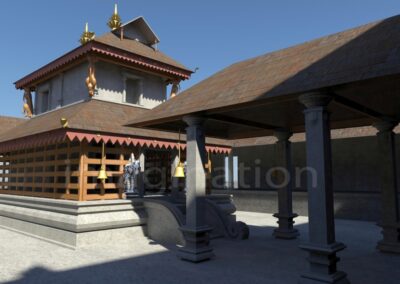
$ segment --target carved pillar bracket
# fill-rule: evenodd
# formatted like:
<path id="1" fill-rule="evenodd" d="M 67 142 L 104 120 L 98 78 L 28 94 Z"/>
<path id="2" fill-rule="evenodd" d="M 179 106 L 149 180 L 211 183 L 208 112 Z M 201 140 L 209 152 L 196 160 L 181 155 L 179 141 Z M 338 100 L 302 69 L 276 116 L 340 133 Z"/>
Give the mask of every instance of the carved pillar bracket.
<path id="1" fill-rule="evenodd" d="M 209 233 L 212 228 L 207 225 L 205 220 L 206 200 L 206 176 L 204 168 L 204 164 L 206 160 L 205 138 L 203 128 L 203 118 L 195 116 L 184 116 L 184 120 L 188 126 L 186 129 L 187 143 L 186 153 L 187 157 L 187 172 L 186 170 L 187 180 L 186 209 L 186 224 L 180 228 L 185 238 L 185 246 L 180 248 L 178 255 L 181 259 L 193 262 L 199 262 L 207 260 L 214 256 L 213 251 L 209 244 Z"/>
<path id="2" fill-rule="evenodd" d="M 33 115 L 33 106 L 31 90 L 29 88 L 25 88 L 27 89 L 24 89 L 23 102 L 23 110 L 25 117 L 31 118 Z"/>
<path id="3" fill-rule="evenodd" d="M 275 146 L 275 166 L 280 167 L 286 170 L 286 175 L 279 175 L 278 186 L 279 184 L 278 193 L 278 213 L 274 213 L 274 217 L 278 218 L 277 224 L 280 226 L 274 230 L 273 234 L 276 238 L 289 239 L 295 239 L 299 234 L 298 230 L 293 227 L 294 222 L 293 219 L 299 215 L 293 213 L 292 206 L 293 175 L 292 159 L 291 154 L 291 143 L 289 140 L 292 135 L 290 131 L 281 130 L 279 131 L 275 131 L 274 135 L 278 140 Z"/>
<path id="4" fill-rule="evenodd" d="M 381 219 L 378 225 L 382 228 L 383 239 L 377 243 L 377 247 L 379 250 L 385 252 L 400 253 L 400 227 L 399 216 L 398 193 L 397 167 L 395 143 L 395 135 L 393 130 L 398 123 L 389 121 L 382 121 L 374 124 L 374 126 L 378 131 L 377 136 L 378 144 L 379 166 L 378 168 L 380 181 L 382 209 Z"/>
<path id="5" fill-rule="evenodd" d="M 345 248 L 344 244 L 336 242 L 335 237 L 334 211 L 333 202 L 331 155 L 330 119 L 327 107 L 332 99 L 328 94 L 315 92 L 301 95 L 299 101 L 306 106 L 305 114 L 307 168 L 311 169 L 307 172 L 308 205 L 309 217 L 309 242 L 300 246 L 300 247 L 308 252 L 309 271 L 302 274 L 299 283 L 349 283 L 345 273 L 337 270 L 337 263 L 339 259 L 335 254 Z"/>
<path id="6" fill-rule="evenodd" d="M 88 76 L 85 81 L 86 85 L 88 89 L 89 97 L 93 97 L 95 95 L 97 84 L 97 80 L 95 76 L 95 66 L 96 58 L 92 57 L 88 57 L 89 64 L 88 71 Z"/>

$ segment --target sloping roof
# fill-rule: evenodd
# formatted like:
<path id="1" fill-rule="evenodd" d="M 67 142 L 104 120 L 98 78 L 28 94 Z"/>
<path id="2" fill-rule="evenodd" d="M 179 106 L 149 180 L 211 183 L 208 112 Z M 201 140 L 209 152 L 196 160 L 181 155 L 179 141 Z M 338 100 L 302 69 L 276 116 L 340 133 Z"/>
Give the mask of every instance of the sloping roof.
<path id="1" fill-rule="evenodd" d="M 135 40 L 131 39 L 126 39 L 121 40 L 119 36 L 112 32 L 108 32 L 94 39 L 94 42 L 99 42 L 128 52 L 137 54 L 141 56 L 156 60 L 163 63 L 179 68 L 190 71 L 184 65 L 173 59 L 162 52 Z"/>
<path id="2" fill-rule="evenodd" d="M 17 89 L 29 87 L 37 81 L 52 74 L 54 72 L 78 60 L 84 59 L 84 56 L 92 53 L 103 56 L 110 57 L 114 60 L 119 60 L 130 65 L 169 75 L 173 75 L 173 78 L 177 77 L 183 80 L 189 79 L 193 72 L 180 63 L 160 51 L 156 50 L 149 46 L 131 39 L 125 39 L 121 40 L 115 33 L 108 32 L 83 45 L 76 48 L 20 79 L 14 83 Z"/>
<path id="3" fill-rule="evenodd" d="M 291 100 L 299 93 L 400 73 L 400 16 L 397 16 L 324 37 L 285 49 L 270 53 L 237 63 L 228 67 L 190 88 L 174 98 L 157 107 L 143 116 L 132 119 L 128 125 L 145 127 L 154 126 L 162 130 L 166 124 L 180 120 L 184 115 L 194 113 L 221 113 L 230 109 L 238 108 L 242 105 L 253 106 L 263 103 Z"/>
<path id="4" fill-rule="evenodd" d="M 4 116 L 0 116 L 0 135 L 3 133 L 7 132 L 8 130 L 12 129 L 21 124 L 28 120 L 27 119 L 12 117 Z"/>
<path id="5" fill-rule="evenodd" d="M 175 133 L 134 128 L 127 127 L 123 126 L 130 117 L 135 116 L 140 116 L 149 111 L 149 110 L 128 105 L 124 105 L 93 99 L 85 101 L 71 105 L 36 116 L 19 124 L 10 130 L 0 134 L 0 143 L 51 131 L 62 129 L 60 119 L 65 117 L 68 121 L 68 128 L 72 130 L 82 130 L 87 132 L 98 133 L 115 134 L 125 136 L 146 137 L 154 139 L 163 139 L 176 141 L 178 137 Z M 224 140 L 210 139 L 206 141 L 211 144 L 228 145 Z"/>

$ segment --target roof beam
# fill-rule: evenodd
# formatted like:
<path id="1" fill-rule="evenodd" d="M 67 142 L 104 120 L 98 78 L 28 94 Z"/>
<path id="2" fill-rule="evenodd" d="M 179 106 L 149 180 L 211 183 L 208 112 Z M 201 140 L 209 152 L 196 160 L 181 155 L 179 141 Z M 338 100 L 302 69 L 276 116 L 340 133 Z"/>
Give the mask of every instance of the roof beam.
<path id="1" fill-rule="evenodd" d="M 273 130 L 282 129 L 282 127 L 279 127 L 271 125 L 243 119 L 224 115 L 220 114 L 209 114 L 211 115 L 207 115 L 207 118 L 218 121 L 224 122 L 230 124 L 234 124 L 246 126 L 269 130 Z"/>
<path id="2" fill-rule="evenodd" d="M 397 121 L 397 119 L 393 117 L 386 115 L 374 110 L 356 102 L 344 97 L 338 95 L 334 93 L 331 95 L 333 96 L 334 102 L 347 108 L 375 119 Z"/>

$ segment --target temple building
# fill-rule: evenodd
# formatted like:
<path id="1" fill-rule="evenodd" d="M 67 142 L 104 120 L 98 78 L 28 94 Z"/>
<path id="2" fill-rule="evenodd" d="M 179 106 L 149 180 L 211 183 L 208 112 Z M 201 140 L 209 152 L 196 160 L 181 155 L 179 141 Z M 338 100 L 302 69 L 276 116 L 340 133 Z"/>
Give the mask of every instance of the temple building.
<path id="1" fill-rule="evenodd" d="M 115 13 L 109 23 L 111 31 L 97 37 L 86 27 L 81 39 L 82 45 L 15 82 L 15 87 L 23 91 L 25 119 L 9 124 L 6 119 L 2 119 L 2 123 L 14 126 L 7 130 L 3 128 L 0 135 L 1 171 L 0 193 L 84 201 L 89 200 L 114 199 L 122 198 L 123 188 L 121 181 L 124 168 L 132 154 L 141 164 L 141 172 L 154 167 L 164 170 L 149 172 L 146 176 L 146 181 L 141 184 L 148 190 L 169 190 L 171 186 L 171 179 L 178 152 L 178 135 L 166 132 L 154 131 L 124 127 L 125 123 L 133 116 L 140 116 L 171 97 L 176 95 L 180 81 L 189 79 L 193 71 L 158 50 L 159 39 L 142 16 L 124 24 L 120 23 Z M 208 148 L 211 156 L 229 152 L 229 145 L 222 140 L 208 140 Z M 101 183 L 98 178 L 101 169 L 105 170 L 107 175 Z M 167 95 L 167 85 L 171 85 L 171 94 Z M 183 159 L 185 145 L 181 144 Z M 102 156 L 102 144 L 105 148 Z"/>
<path id="2" fill-rule="evenodd" d="M 92 245 L 93 241 L 106 243 L 144 235 L 160 242 L 184 243 L 184 238 L 178 228 L 185 222 L 186 135 L 164 131 L 140 129 L 125 126 L 132 117 L 139 117 L 168 100 L 175 100 L 179 95 L 179 83 L 190 78 L 192 71 L 158 49 L 159 39 L 142 16 L 123 24 L 116 8 L 108 23 L 110 31 L 97 37 L 86 25 L 78 47 L 15 82 L 15 87 L 22 92 L 24 118 L 0 117 L 0 226 L 72 248 Z M 210 196 L 208 200 L 209 213 L 208 220 L 214 226 L 213 237 L 245 238 L 248 233 L 246 225 L 235 220 L 235 209 L 230 195 Z M 212 176 L 219 174 L 219 184 L 224 185 L 224 159 L 231 150 L 230 144 L 222 139 L 207 139 L 207 187 L 210 194 Z M 215 173 L 214 167 L 222 167 L 222 173 Z"/>
<path id="3" fill-rule="evenodd" d="M 122 25 L 116 8 L 108 23 L 111 31 L 98 37 L 86 26 L 80 40 L 80 46 L 14 83 L 23 93 L 24 119 L 0 117 L 0 226 L 8 228 L 74 248 L 101 241 L 110 242 L 120 239 L 146 236 L 158 242 L 179 245 L 178 256 L 186 261 L 201 262 L 215 257 L 209 240 L 220 237 L 236 239 L 249 238 L 249 227 L 236 219 L 235 210 L 273 212 L 278 222 L 272 236 L 285 240 L 298 238 L 299 230 L 294 226 L 297 215 L 309 215 L 309 241 L 300 247 L 308 253 L 309 269 L 300 276 L 300 283 L 348 283 L 346 273 L 337 269 L 338 253 L 346 247 L 336 239 L 334 217 L 380 221 L 383 237 L 377 244 L 379 251 L 400 253 L 399 177 L 399 127 L 400 15 L 233 64 L 179 94 L 179 83 L 190 78 L 192 71 L 158 50 L 159 39 L 142 16 Z"/>

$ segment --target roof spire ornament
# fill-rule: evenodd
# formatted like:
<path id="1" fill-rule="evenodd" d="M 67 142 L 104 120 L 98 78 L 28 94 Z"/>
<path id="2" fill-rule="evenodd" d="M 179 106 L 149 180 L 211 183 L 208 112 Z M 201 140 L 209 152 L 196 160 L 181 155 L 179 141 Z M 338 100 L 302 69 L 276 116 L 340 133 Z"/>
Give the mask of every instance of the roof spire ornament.
<path id="1" fill-rule="evenodd" d="M 92 40 L 95 38 L 95 34 L 94 32 L 90 32 L 89 29 L 88 24 L 87 22 L 85 26 L 85 30 L 82 34 L 80 39 L 80 43 L 83 45 Z"/>
<path id="2" fill-rule="evenodd" d="M 114 13 L 111 17 L 108 23 L 107 23 L 111 30 L 113 31 L 121 27 L 121 19 L 118 13 L 118 9 L 117 4 L 115 4 L 114 9 Z"/>

